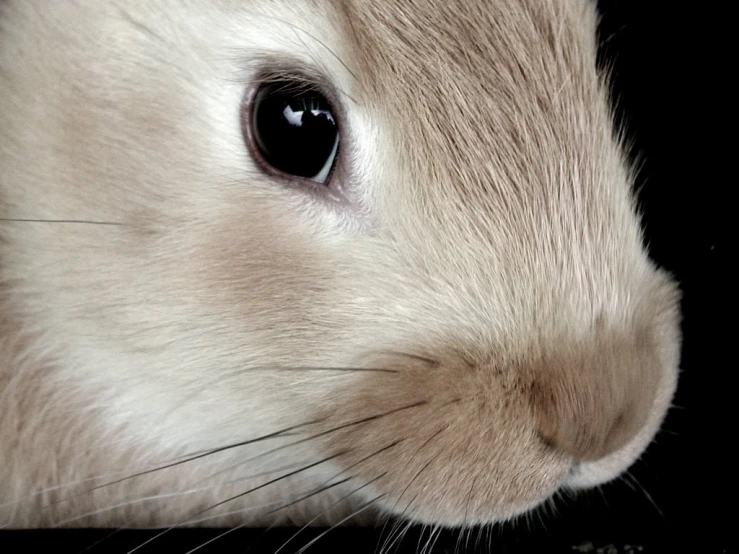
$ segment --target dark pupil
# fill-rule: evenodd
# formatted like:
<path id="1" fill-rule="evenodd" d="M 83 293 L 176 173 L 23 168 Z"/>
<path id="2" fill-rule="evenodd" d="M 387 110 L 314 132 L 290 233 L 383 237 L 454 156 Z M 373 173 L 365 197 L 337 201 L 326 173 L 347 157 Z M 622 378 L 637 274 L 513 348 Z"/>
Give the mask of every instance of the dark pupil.
<path id="1" fill-rule="evenodd" d="M 257 94 L 255 100 L 253 120 L 255 142 L 266 162 L 278 170 L 293 175 L 308 178 L 315 177 L 326 164 L 334 148 L 338 134 L 338 128 L 327 99 L 315 90 L 301 91 L 289 90 L 283 85 L 266 85 Z"/>

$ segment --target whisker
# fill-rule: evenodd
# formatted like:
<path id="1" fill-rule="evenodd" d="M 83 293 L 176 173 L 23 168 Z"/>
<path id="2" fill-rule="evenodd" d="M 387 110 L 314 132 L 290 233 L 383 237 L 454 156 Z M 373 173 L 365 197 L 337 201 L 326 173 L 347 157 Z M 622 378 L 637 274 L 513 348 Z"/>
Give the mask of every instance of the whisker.
<path id="1" fill-rule="evenodd" d="M 457 535 L 457 540 L 455 548 L 455 554 L 457 553 L 459 549 L 460 543 L 464 534 L 464 529 L 466 524 L 467 516 L 467 511 L 469 499 L 469 495 L 473 491 L 470 488 L 470 493 L 468 493 L 467 499 L 465 503 L 465 508 L 463 516 L 463 521 L 459 531 Z M 462 454 L 461 459 L 465 459 L 468 451 L 472 443 L 471 437 L 467 442 L 464 450 Z"/>
<path id="2" fill-rule="evenodd" d="M 416 403 L 398 408 L 379 414 L 367 417 L 335 427 L 326 431 L 321 432 L 266 451 L 241 461 L 218 472 L 207 478 L 209 479 L 240 466 L 291 447 L 296 446 L 341 430 L 350 427 L 373 421 L 400 411 L 423 405 L 428 401 L 421 401 Z M 397 442 L 381 450 L 380 452 L 397 444 Z"/>
<path id="3" fill-rule="evenodd" d="M 283 371 L 288 372 L 292 371 L 299 372 L 352 372 L 361 373 L 365 372 L 376 373 L 398 373 L 400 371 L 386 368 L 368 367 L 307 367 L 263 366 L 248 367 L 250 368 L 241 369 L 231 373 L 227 374 L 227 376 L 237 375 L 241 373 L 255 371 Z"/>
<path id="4" fill-rule="evenodd" d="M 422 528 L 419 534 L 418 540 L 416 548 L 416 552 L 419 553 L 421 552 L 421 545 L 423 538 L 423 536 L 429 526 L 427 525 L 429 524 L 423 524 Z M 430 530 L 430 534 L 431 536 L 431 532 Z"/>
<path id="5" fill-rule="evenodd" d="M 380 352 L 397 356 L 411 359 L 419 361 L 431 366 L 437 366 L 440 361 L 433 359 L 419 355 L 406 352 L 402 351 L 390 350 L 382 350 Z"/>
<path id="6" fill-rule="evenodd" d="M 398 535 L 396 551 L 397 553 L 397 550 L 402 544 L 407 534 L 414 524 L 412 521 L 408 521 L 405 526 L 401 533 Z M 391 544 L 389 548 L 393 546 Z"/>
<path id="7" fill-rule="evenodd" d="M 117 509 L 153 500 L 182 496 L 204 491 L 215 487 L 205 487 L 207 488 L 193 489 L 171 493 L 165 493 L 148 496 L 111 505 L 88 512 L 60 521 L 52 525 L 51 528 L 58 528 L 73 522 L 89 517 Z"/>
<path id="8" fill-rule="evenodd" d="M 662 428 L 661 430 L 660 428 L 658 435 L 668 435 L 672 437 L 682 437 L 681 433 L 668 429 L 664 428 Z"/>
<path id="9" fill-rule="evenodd" d="M 239 530 L 246 526 L 246 524 L 241 524 L 241 525 L 231 528 L 221 533 L 213 538 L 208 540 L 200 545 L 186 552 L 185 554 L 191 554 L 205 547 L 214 542 L 223 538 L 231 533 Z"/>
<path id="10" fill-rule="evenodd" d="M 222 485 L 222 482 L 205 487 L 187 489 L 187 490 L 148 496 L 108 506 L 64 520 L 53 525 L 52 528 L 57 528 L 69 523 L 91 516 L 124 507 L 159 499 L 180 496 L 202 492 L 214 489 Z M 241 479 L 226 482 L 225 484 L 231 484 L 238 481 L 248 479 L 254 479 L 293 469 L 300 466 L 300 464 L 292 464 L 290 465 L 265 471 L 240 478 Z M 211 478 L 209 477 L 192 483 L 193 487 Z M 129 524 L 135 522 L 138 517 L 128 521 Z"/>
<path id="11" fill-rule="evenodd" d="M 410 520 L 404 531 L 402 529 L 403 519 L 397 518 L 386 540 L 383 544 L 380 550 L 380 554 L 387 552 L 397 543 L 399 545 L 402 538 L 412 523 Z M 417 497 L 417 495 L 410 500 L 409 505 L 413 503 Z"/>
<path id="12" fill-rule="evenodd" d="M 398 444 L 404 441 L 406 439 L 400 439 L 364 457 L 352 464 L 343 469 L 337 473 L 329 479 L 325 481 L 318 487 L 321 487 L 327 484 L 332 480 L 350 471 L 357 466 L 378 455 L 392 448 Z"/>
<path id="13" fill-rule="evenodd" d="M 482 535 L 483 537 L 484 526 L 479 526 L 477 532 L 477 534 L 474 548 L 476 552 L 480 550 L 479 549 L 481 543 Z"/>
<path id="14" fill-rule="evenodd" d="M 402 442 L 402 441 L 406 439 L 400 439 L 366 456 L 355 462 L 332 477 L 326 481 L 316 490 L 310 493 L 306 496 L 300 499 L 279 507 L 274 510 L 268 512 L 264 515 L 269 515 L 275 513 L 292 505 L 302 501 L 315 495 L 328 488 L 331 488 L 339 484 L 349 480 L 350 478 L 343 480 L 339 483 L 334 484 L 327 486 L 330 481 L 343 474 L 349 471 L 355 467 L 363 463 L 371 458 L 380 454 L 385 451 L 390 449 Z M 260 473 L 261 474 L 252 475 L 245 477 L 232 481 L 232 482 L 236 482 L 240 480 L 260 477 L 295 467 L 295 463 L 294 465 L 283 467 L 278 469 Z M 219 504 L 212 506 L 203 512 L 198 513 L 188 519 L 188 523 L 194 523 L 207 521 L 222 515 L 205 518 L 197 519 L 192 519 L 219 505 Z M 211 479 L 220 474 L 230 470 L 239 465 L 243 465 L 244 462 L 240 462 L 240 463 L 225 469 L 198 481 L 192 484 L 197 484 L 207 480 Z M 146 497 L 148 498 L 141 499 L 120 505 L 108 508 L 107 509 L 112 509 L 134 503 L 152 499 L 156 499 L 158 497 Z M 261 486 L 231 498 L 221 503 L 221 504 L 233 500 L 260 488 Z M 102 509 L 97 511 L 90 514 L 85 514 L 72 519 L 69 522 L 74 521 L 76 519 L 80 519 L 88 515 L 93 515 L 98 512 L 104 511 L 105 509 Z M 290 474 L 281 477 L 262 486 L 265 486 L 285 477 L 288 477 L 298 472 L 297 471 Z M 212 487 L 206 487 L 199 489 L 195 489 L 197 491 L 209 490 L 219 485 L 215 485 Z M 248 508 L 241 510 L 237 510 L 231 513 L 237 513 L 250 510 Z M 314 464 L 307 467 L 303 467 L 299 471 L 312 467 L 318 464 Z M 343 452 L 332 457 L 336 457 L 346 453 L 347 452 Z M 97 544 L 108 538 L 110 535 L 102 539 Z M 114 530 L 113 534 L 121 530 L 119 529 L 115 531 Z M 179 493 L 171 493 L 172 496 Z M 130 524 L 136 519 L 129 521 Z M 180 525 L 184 522 L 181 522 L 176 525 Z M 64 523 L 69 523 L 66 520 L 63 524 Z M 302 440 L 297 442 L 303 442 Z M 325 461 L 331 458 L 327 458 Z"/>
<path id="15" fill-rule="evenodd" d="M 123 226 L 127 224 L 117 222 L 100 221 L 86 220 L 62 219 L 42 219 L 20 218 L 0 218 L 0 222 L 12 222 L 35 223 L 47 223 L 70 224 L 100 225 L 109 226 Z"/>
<path id="16" fill-rule="evenodd" d="M 349 481 L 353 477 L 348 477 L 332 484 L 329 484 L 332 480 L 346 472 L 354 466 L 361 462 L 361 461 L 337 473 L 316 488 L 313 489 L 303 497 L 285 504 L 281 505 L 274 509 L 269 511 L 264 514 L 266 516 L 273 514 L 293 505 L 303 501 L 324 491 Z M 189 520 L 189 523 L 197 523 L 211 520 L 222 516 L 223 514 L 212 516 L 195 520 Z M 236 514 L 252 510 L 251 507 L 233 511 L 224 515 L 229 515 Z M 268 504 L 264 504 L 259 507 L 264 507 L 273 504 L 280 503 L 276 501 Z M 273 473 L 280 470 L 269 472 L 264 472 L 264 474 Z M 251 478 L 251 476 L 240 479 L 241 480 Z M 289 469 L 296 466 L 294 463 Z M 369 458 L 369 456 L 362 460 Z"/>
<path id="17" fill-rule="evenodd" d="M 475 486 L 479 477 L 479 474 L 474 477 L 474 478 L 470 487 L 465 504 L 465 508 L 464 512 L 462 529 L 467 525 L 467 521 L 468 513 L 469 506 Z M 469 550 L 468 549 L 469 543 L 469 532 L 465 540 L 465 551 Z"/>
<path id="18" fill-rule="evenodd" d="M 640 490 L 662 519 L 666 519 L 664 512 L 659 508 L 657 504 L 653 498 L 646 489 L 636 478 L 629 470 L 624 473 L 624 482 L 628 483 L 627 479 L 631 479 L 634 484 Z M 637 489 L 632 486 L 633 491 Z"/>
<path id="19" fill-rule="evenodd" d="M 416 473 L 403 490 L 390 511 L 393 512 L 397 507 L 404 495 L 413 483 L 429 466 L 434 461 L 440 456 L 441 452 L 440 452 L 430 460 Z M 411 458 L 411 461 L 415 459 L 422 449 L 426 447 L 431 441 L 448 428 L 446 427 L 434 433 L 419 447 Z M 403 517 L 411 503 L 408 504 L 399 517 Z"/>
<path id="20" fill-rule="evenodd" d="M 119 527 L 77 553 L 78 554 L 83 554 L 92 550 L 96 547 L 112 538 L 113 536 L 126 529 L 126 527 Z M 257 510 L 277 503 L 277 501 L 270 502 L 254 506 L 244 509 L 232 511 L 221 515 L 225 516 L 243 513 L 249 511 Z M 195 519 L 188 523 L 195 524 L 211 520 L 214 518 L 210 517 L 209 518 Z M 130 524 L 138 518 L 134 518 L 128 522 Z"/>
<path id="21" fill-rule="evenodd" d="M 328 529 L 318 535 L 299 550 L 297 554 L 302 554 L 314 544 L 331 531 L 370 507 L 379 500 L 386 496 L 385 494 L 378 496 L 364 504 L 358 509 L 338 522 Z"/>
<path id="22" fill-rule="evenodd" d="M 282 480 L 293 476 L 331 460 L 337 458 L 347 452 L 343 451 L 341 452 L 312 463 L 274 479 L 250 489 L 242 493 L 238 494 L 219 502 L 199 511 L 188 518 L 179 522 L 151 538 L 128 552 L 130 554 L 139 550 L 165 534 L 195 518 L 216 508 L 231 502 Z"/>
<path id="23" fill-rule="evenodd" d="M 287 471 L 301 466 L 301 463 L 293 463 L 276 469 L 264 471 L 257 474 L 252 474 L 227 480 L 224 484 L 234 484 L 248 479 L 252 479 L 272 474 L 281 471 Z M 194 485 L 200 484 L 200 483 L 211 480 L 219 476 L 229 472 L 240 466 L 245 464 L 247 462 L 242 461 L 215 472 L 192 483 Z"/>
<path id="24" fill-rule="evenodd" d="M 284 548 L 294 540 L 297 536 L 330 510 L 348 498 L 388 474 L 385 472 L 353 490 L 333 503 L 327 508 L 310 520 L 287 540 L 279 549 L 275 551 L 275 554 L 279 554 Z"/>
<path id="25" fill-rule="evenodd" d="M 399 530 L 402 522 L 398 519 L 394 519 L 393 523 L 387 538 L 380 549 L 379 554 L 383 554 L 387 552 L 386 547 L 388 543 L 395 535 Z M 375 544 L 375 554 L 378 554 L 379 541 Z M 390 518 L 385 518 L 385 524 L 383 527 L 383 531 L 387 524 Z M 391 546 L 396 541 L 394 541 L 389 545 Z"/>
<path id="26" fill-rule="evenodd" d="M 299 498 L 265 513 L 264 515 L 268 516 L 304 501 L 316 495 L 335 487 L 350 481 L 353 477 L 348 477 L 329 485 L 332 480 L 349 471 L 355 467 L 391 448 L 406 439 L 400 439 L 368 455 L 339 472 L 310 492 Z M 238 529 L 242 528 L 247 524 L 243 524 L 219 535 L 193 550 L 185 554 L 190 554 L 224 536 Z M 211 518 L 201 520 L 197 520 L 194 522 L 205 521 Z"/>
<path id="27" fill-rule="evenodd" d="M 393 524 L 390 531 L 384 541 L 383 541 L 379 551 L 381 554 L 391 547 L 394 542 L 393 538 L 398 529 L 403 516 L 405 514 L 405 510 L 399 516 L 393 516 L 392 512 L 397 504 L 397 500 L 396 503 L 389 515 L 385 520 L 375 547 L 375 552 L 376 552 L 389 521 L 393 519 Z M 417 495 L 410 500 L 409 505 L 416 499 Z M 389 542 L 391 546 L 387 546 Z"/>
<path id="28" fill-rule="evenodd" d="M 110 478 L 121 475 L 130 475 L 130 469 L 126 470 L 118 471 L 87 477 L 74 481 L 58 485 L 47 487 L 7 502 L 0 503 L 0 508 L 3 508 L 24 502 L 48 493 L 81 485 L 93 481 Z M 150 469 L 152 465 L 158 467 L 162 464 L 168 464 L 176 461 L 180 461 L 195 455 L 211 451 L 209 450 L 203 450 L 190 453 L 159 461 L 155 464 L 153 463 L 141 464 Z M 56 505 L 57 503 L 77 497 L 79 495 L 73 495 L 61 500 L 56 501 L 44 507 Z M 129 439 L 122 439 L 120 440 L 107 442 L 104 446 L 118 443 Z M 81 458 L 85 453 L 84 450 L 77 458 Z M 88 494 L 92 489 L 79 494 Z M 90 452 L 92 447 L 85 452 Z"/>
<path id="29" fill-rule="evenodd" d="M 292 501 L 264 514 L 268 515 L 272 514 L 308 499 L 316 495 L 346 483 L 352 479 L 348 477 L 332 484 L 320 487 L 303 496 L 296 500 Z M 244 523 L 240 525 L 227 530 L 195 548 L 185 553 L 186 554 L 191 554 L 224 537 L 233 532 L 243 528 L 249 524 Z M 190 523 L 195 523 L 207 520 L 195 520 Z"/>
<path id="30" fill-rule="evenodd" d="M 245 373 L 265 371 L 273 372 L 318 373 L 335 374 L 372 373 L 385 373 L 392 374 L 399 373 L 399 371 L 387 368 L 373 367 L 322 367 L 298 366 L 294 367 L 282 366 L 266 366 L 254 366 L 237 370 L 219 375 L 217 379 L 221 380 L 228 379 L 240 376 Z M 186 397 L 182 404 L 188 403 L 202 392 L 202 389 L 197 389 Z M 191 386 L 213 378 L 212 377 L 201 376 L 190 381 Z"/>
<path id="31" fill-rule="evenodd" d="M 87 494 L 99 489 L 121 483 L 138 477 L 174 467 L 218 453 L 273 438 L 279 437 L 291 431 L 317 423 L 322 420 L 314 420 L 309 422 L 291 426 L 259 437 L 210 450 L 201 454 L 196 455 L 151 469 L 143 471 L 106 483 L 99 485 L 81 493 L 45 506 L 45 508 L 53 505 L 82 495 Z"/>
<path id="32" fill-rule="evenodd" d="M 227 512 L 225 512 L 215 515 L 211 515 L 197 519 L 190 519 L 187 521 L 188 525 L 199 524 L 214 521 L 212 520 L 227 516 L 240 515 L 247 513 L 252 512 L 278 504 L 279 504 L 279 500 L 275 500 L 271 501 L 249 506 L 245 508 L 241 508 Z M 247 524 L 238 526 L 241 527 L 246 526 Z"/>
<path id="33" fill-rule="evenodd" d="M 415 403 L 390 410 L 386 412 L 363 418 L 350 422 L 342 424 L 330 429 L 278 447 L 274 448 L 242 461 L 238 465 L 242 465 L 285 449 L 317 439 L 350 427 L 360 425 L 372 421 L 377 420 L 395 413 L 428 404 L 428 401 L 420 401 Z"/>
<path id="34" fill-rule="evenodd" d="M 544 513 L 542 509 L 538 509 L 534 511 L 535 515 L 539 518 L 539 523 L 544 530 L 548 531 L 547 527 L 546 526 L 546 521 L 544 517 Z"/>
<path id="35" fill-rule="evenodd" d="M 435 525 L 430 534 L 429 538 L 420 554 L 424 554 L 428 551 L 431 552 L 439 537 L 441 532 L 441 526 Z"/>
<path id="36" fill-rule="evenodd" d="M 202 523 L 220 517 L 253 511 L 279 503 L 279 501 L 275 501 L 236 510 L 215 516 L 210 516 L 205 518 L 188 520 L 188 523 L 193 524 Z M 78 554 L 82 554 L 105 542 L 121 531 L 128 527 L 144 514 L 142 514 L 129 520 L 122 526 L 116 529 L 83 550 Z M 279 469 L 264 472 L 241 478 L 241 480 L 251 478 L 255 478 L 267 475 L 295 467 L 300 464 L 293 464 Z M 154 496 L 130 502 L 131 504 L 142 501 L 159 498 L 160 497 Z M 210 490 L 219 486 L 219 483 L 210 487 L 204 487 L 196 491 L 203 491 Z M 182 491 L 178 493 L 170 493 L 170 495 L 175 496 L 184 492 L 186 493 L 190 491 Z M 159 495 L 165 497 L 169 495 Z"/>
<path id="37" fill-rule="evenodd" d="M 334 483 L 319 487 L 297 499 L 268 512 L 264 515 L 270 515 L 297 504 L 335 487 L 346 483 L 350 481 L 353 477 L 347 477 Z"/>
<path id="38" fill-rule="evenodd" d="M 415 480 L 438 456 L 438 454 L 424 465 L 421 469 L 410 481 L 403 490 L 390 511 L 390 513 L 394 512 L 404 495 Z M 416 451 L 412 456 L 410 461 L 413 461 L 420 452 L 424 448 L 437 436 L 441 434 L 448 427 L 445 427 L 431 435 Z M 381 540 L 386 528 L 389 518 L 386 519 L 379 536 L 376 548 Z M 384 541 L 381 550 L 384 550 L 385 546 L 392 536 L 392 530 L 390 534 Z M 410 506 L 410 502 L 398 517 L 402 518 Z M 415 500 L 415 496 L 411 501 Z"/>

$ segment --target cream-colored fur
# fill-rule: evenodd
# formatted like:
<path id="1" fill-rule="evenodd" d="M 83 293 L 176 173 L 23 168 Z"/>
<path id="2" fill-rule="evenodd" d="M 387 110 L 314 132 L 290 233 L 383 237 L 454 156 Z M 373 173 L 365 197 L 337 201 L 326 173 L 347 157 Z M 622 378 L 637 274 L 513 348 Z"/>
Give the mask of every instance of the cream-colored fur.
<path id="1" fill-rule="evenodd" d="M 560 488 L 592 486 L 613 479 L 633 463 L 653 437 L 670 403 L 676 382 L 679 342 L 676 286 L 647 259 L 630 193 L 630 175 L 612 128 L 606 96 L 595 68 L 595 9 L 585 0 L 408 1 L 214 0 L 5 0 L 0 5 L 0 518 L 10 526 L 89 525 L 151 526 L 182 522 L 215 525 L 337 521 L 363 506 L 447 526 L 506 519 L 546 500 Z M 310 193 L 261 171 L 250 156 L 242 134 L 243 100 L 263 69 L 311 72 L 332 85 L 342 119 L 340 159 L 330 195 Z M 289 429 L 284 433 L 140 476 L 177 458 Z M 281 509 L 326 483 L 336 486 Z"/>

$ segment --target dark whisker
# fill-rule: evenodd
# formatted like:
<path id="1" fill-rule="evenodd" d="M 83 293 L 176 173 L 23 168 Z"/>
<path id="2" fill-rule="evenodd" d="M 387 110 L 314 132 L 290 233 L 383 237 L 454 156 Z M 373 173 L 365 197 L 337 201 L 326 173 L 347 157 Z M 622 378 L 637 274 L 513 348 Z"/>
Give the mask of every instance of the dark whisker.
<path id="1" fill-rule="evenodd" d="M 412 484 L 420 475 L 439 455 L 438 453 L 420 469 L 409 482 L 398 497 L 390 512 L 393 512 L 397 507 L 400 501 Z M 417 449 L 411 458 L 411 461 L 415 459 L 422 450 L 436 437 L 448 428 L 446 427 L 434 433 Z M 378 538 L 378 545 L 383 536 L 389 519 L 385 521 L 385 522 Z M 402 518 L 415 498 L 414 497 L 405 508 L 399 517 Z M 392 537 L 392 529 L 389 535 L 384 542 L 381 551 L 384 550 L 386 544 Z"/>
<path id="2" fill-rule="evenodd" d="M 403 490 L 397 500 L 393 508 L 395 509 L 403 496 L 415 480 L 439 457 L 440 453 L 439 453 L 426 463 L 414 476 L 409 482 Z M 411 505 L 412 500 L 401 513 L 399 517 L 403 517 Z"/>
<path id="3" fill-rule="evenodd" d="M 309 521 L 288 539 L 274 554 L 278 554 L 302 532 L 330 510 L 348 498 L 388 474 L 385 472 L 366 483 L 351 491 L 332 504 L 322 512 L 317 515 Z"/>
<path id="4" fill-rule="evenodd" d="M 64 526 L 89 516 L 117 509 L 124 506 L 128 506 L 162 498 L 186 495 L 204 491 L 215 488 L 220 485 L 214 485 L 198 489 L 192 489 L 170 493 L 159 494 L 136 499 L 121 503 L 98 508 L 91 512 L 84 513 L 61 521 L 53 525 L 52 528 L 56 528 Z M 226 484 L 231 484 L 238 481 L 249 479 L 256 479 L 282 472 L 291 470 L 301 465 L 299 464 L 291 464 L 289 465 L 263 471 L 243 477 L 235 481 L 226 482 Z M 217 473 L 213 475 L 194 482 L 191 486 L 197 485 L 214 477 Z M 139 518 L 134 518 L 128 522 L 131 523 Z"/>
<path id="5" fill-rule="evenodd" d="M 406 439 L 400 439 L 374 452 L 355 462 L 346 468 L 335 475 L 330 479 L 322 484 L 321 487 L 325 486 L 332 480 L 346 472 L 361 464 L 365 462 L 371 458 L 380 454 L 385 451 L 390 449 L 402 442 L 402 441 Z M 288 444 L 263 453 L 258 456 L 256 456 L 237 465 L 242 465 L 257 458 L 273 453 L 284 448 L 298 444 L 306 441 L 321 435 L 326 434 L 325 432 L 317 435 Z M 270 473 L 274 473 L 277 471 L 281 471 L 289 468 L 279 468 L 281 469 L 268 471 L 260 474 L 250 476 L 249 478 L 252 478 L 270 474 Z M 283 509 L 288 506 L 297 503 L 299 501 L 294 501 L 287 505 L 287 506 L 279 507 L 271 511 L 267 512 L 267 515 L 271 514 Z M 217 504 L 212 506 L 203 512 L 200 512 L 189 517 L 188 520 L 191 520 L 211 509 L 221 504 Z M 255 490 L 258 490 L 261 486 L 248 492 L 243 493 L 223 502 L 228 502 L 246 494 Z M 369 419 L 374 419 L 378 417 L 381 417 L 388 414 L 381 414 L 377 416 L 373 416 Z M 216 475 L 223 472 L 219 472 L 215 474 L 208 477 L 207 479 L 212 479 Z M 314 494 L 318 494 L 319 490 L 312 493 L 308 496 L 313 496 Z M 285 476 L 278 478 L 270 482 L 275 482 L 281 479 Z M 347 452 L 343 452 L 336 455 L 336 456 L 340 456 Z M 356 424 L 361 422 L 353 422 L 350 424 Z M 232 469 L 237 466 L 233 466 L 227 469 Z M 288 476 L 298 472 L 294 472 L 287 475 Z M 161 468 L 157 468 L 151 471 L 156 471 L 156 469 L 163 469 Z M 170 464 L 167 466 L 175 465 L 177 464 Z M 303 467 L 300 471 L 307 468 Z M 336 429 L 328 431 L 331 432 Z M 360 421 L 364 423 L 364 420 Z M 183 462 L 188 460 L 182 460 Z M 317 463 L 322 463 L 321 461 Z"/>
<path id="6" fill-rule="evenodd" d="M 319 487 L 297 499 L 272 510 L 268 511 L 265 515 L 271 515 L 285 509 L 304 501 L 315 496 L 333 488 L 349 482 L 353 477 L 347 477 L 336 482 Z"/>
<path id="7" fill-rule="evenodd" d="M 401 439 L 363 458 L 341 471 L 312 491 L 299 498 L 265 513 L 265 517 L 283 510 L 340 485 L 344 484 L 350 481 L 353 477 L 348 477 L 336 482 L 329 484 L 331 480 L 345 473 L 358 465 L 375 456 L 395 446 L 405 439 Z M 194 549 L 187 552 L 186 554 L 190 554 L 238 529 L 242 528 L 247 524 L 242 524 L 223 533 Z"/>
<path id="8" fill-rule="evenodd" d="M 366 417 L 356 421 L 341 425 L 321 434 L 327 434 L 344 428 L 379 419 L 395 413 L 428 404 L 428 401 L 424 400 L 425 401 L 420 401 L 398 408 L 392 409 L 380 414 Z"/>
<path id="9" fill-rule="evenodd" d="M 92 491 L 141 476 L 180 465 L 218 453 L 270 439 L 280 437 L 294 430 L 320 422 L 320 419 L 292 426 L 252 439 L 217 448 L 201 454 L 155 468 L 137 473 L 124 478 L 97 486 L 89 491 Z"/>
<path id="10" fill-rule="evenodd" d="M 372 421 L 377 420 L 395 413 L 428 404 L 428 401 L 419 401 L 419 402 L 393 409 L 383 413 L 370 416 L 351 422 L 342 424 L 330 429 L 284 445 L 275 448 L 260 454 L 241 463 L 246 463 L 255 459 L 266 456 L 293 446 L 300 444 L 331 434 L 350 427 L 360 425 Z"/>
<path id="11" fill-rule="evenodd" d="M 275 513 L 333 488 L 341 485 L 351 480 L 351 477 L 349 477 L 329 485 L 323 486 L 297 499 L 268 512 L 264 515 L 269 515 Z M 209 540 L 203 543 L 197 547 L 185 553 L 186 554 L 191 554 L 224 537 L 231 533 L 243 528 L 249 524 L 245 523 L 229 529 Z"/>
<path id="12" fill-rule="evenodd" d="M 352 479 L 352 477 L 345 478 L 337 483 L 327 486 L 332 480 L 346 473 L 355 467 L 391 448 L 406 439 L 401 439 L 384 447 L 361 459 L 340 471 L 319 486 L 316 491 L 309 494 L 296 501 L 292 501 L 285 505 L 268 512 L 264 515 L 270 515 L 279 511 L 313 496 L 338 484 L 344 483 Z"/>
<path id="13" fill-rule="evenodd" d="M 393 507 L 393 510 L 397 507 L 402 497 L 415 480 L 439 455 L 439 453 L 435 456 L 421 468 L 406 486 L 401 493 Z M 424 448 L 436 437 L 448 428 L 443 428 L 431 435 L 416 451 L 411 459 L 413 460 L 420 452 Z M 403 514 L 406 512 L 404 510 Z"/>
<path id="14" fill-rule="evenodd" d="M 71 224 L 103 225 L 108 226 L 121 226 L 126 225 L 123 223 L 115 222 L 84 220 L 60 219 L 41 219 L 19 218 L 0 218 L 0 222 L 13 222 L 36 223 L 48 223 Z"/>
<path id="15" fill-rule="evenodd" d="M 134 474 L 118 480 L 99 486 L 79 494 L 85 494 L 102 487 L 108 486 L 150 473 L 182 464 L 230 449 L 283 435 L 293 430 L 323 421 L 321 419 L 293 426 L 256 438 L 216 449 L 162 466 Z M 258 455 L 254 459 L 333 433 L 346 428 L 376 420 L 398 412 L 427 404 L 427 400 L 411 404 L 340 425 L 328 430 L 276 448 Z M 319 464 L 347 453 L 341 452 L 270 481 L 257 487 L 213 505 L 193 515 L 158 534 L 128 553 L 130 554 L 182 524 L 219 506 L 237 499 L 269 485 L 313 467 Z M 397 441 L 372 454 L 375 455 L 396 445 L 401 441 Z"/>
<path id="16" fill-rule="evenodd" d="M 55 505 L 92 492 L 99 489 L 121 483 L 138 477 L 174 467 L 225 451 L 255 443 L 273 438 L 280 437 L 292 431 L 322 421 L 319 419 L 296 425 L 291 426 L 256 438 L 232 444 L 207 451 L 203 453 L 147 470 L 142 471 L 119 479 L 96 486 L 75 495 L 64 498 L 44 506 L 42 509 L 46 509 Z"/>
<path id="17" fill-rule="evenodd" d="M 386 496 L 385 494 L 378 496 L 362 505 L 355 511 L 338 522 L 328 529 L 317 536 L 300 549 L 297 554 L 302 554 L 314 544 L 331 531 L 370 507 L 379 500 Z"/>
<path id="18" fill-rule="evenodd" d="M 367 368 L 361 367 L 294 367 L 276 366 L 256 366 L 238 370 L 234 374 L 251 371 L 295 371 L 318 372 L 356 372 L 360 373 L 365 372 L 396 373 L 400 371 L 391 369 L 371 367 Z"/>
<path id="19" fill-rule="evenodd" d="M 343 451 L 307 465 L 279 477 L 266 482 L 253 488 L 212 505 L 193 515 L 190 519 L 194 518 L 225 504 L 246 496 L 251 493 L 290 477 L 346 454 L 349 451 Z"/>
<path id="20" fill-rule="evenodd" d="M 0 503 L 0 508 L 2 508 L 23 502 L 36 497 L 52 492 L 70 488 L 87 483 L 123 474 L 132 477 L 128 471 L 119 471 L 88 477 L 75 481 L 70 482 L 41 489 L 20 498 L 2 503 Z M 160 460 L 154 470 L 161 469 L 161 464 L 168 464 L 172 462 L 185 461 L 201 454 L 206 454 L 211 453 L 211 450 L 194 451 L 168 459 Z M 79 495 L 71 495 L 63 499 L 54 502 L 45 507 L 53 506 L 59 503 L 75 498 Z M 287 437 L 299 434 L 294 432 L 286 432 L 280 437 Z M 93 449 L 90 448 L 80 452 L 83 454 L 89 453 Z M 81 495 L 90 493 L 93 489 L 89 489 L 79 494 Z M 105 444 L 113 444 L 120 441 L 113 441 Z M 148 463 L 146 467 L 151 467 L 154 463 Z"/>
<path id="21" fill-rule="evenodd" d="M 362 458 L 339 472 L 310 492 L 297 499 L 266 512 L 264 515 L 268 516 L 283 510 L 289 507 L 304 501 L 316 495 L 335 487 L 346 483 L 352 479 L 352 477 L 345 478 L 337 482 L 332 483 L 330 482 L 368 460 L 395 446 L 406 439 L 400 439 Z M 195 549 L 188 552 L 188 554 L 236 530 L 245 526 L 244 524 L 231 529 L 221 534 Z"/>
<path id="22" fill-rule="evenodd" d="M 389 350 L 382 350 L 381 352 L 402 357 L 417 360 L 429 365 L 430 366 L 439 366 L 439 361 L 434 359 L 415 354 L 405 352 L 401 351 Z"/>
<path id="23" fill-rule="evenodd" d="M 127 554 L 131 554 L 183 524 L 209 511 L 255 492 L 273 484 L 312 468 L 345 454 L 347 452 L 343 451 L 341 452 L 312 463 L 274 479 L 252 488 L 242 493 L 233 496 L 210 506 L 197 512 L 186 519 L 182 520 L 174 525 L 156 535 L 128 552 Z"/>

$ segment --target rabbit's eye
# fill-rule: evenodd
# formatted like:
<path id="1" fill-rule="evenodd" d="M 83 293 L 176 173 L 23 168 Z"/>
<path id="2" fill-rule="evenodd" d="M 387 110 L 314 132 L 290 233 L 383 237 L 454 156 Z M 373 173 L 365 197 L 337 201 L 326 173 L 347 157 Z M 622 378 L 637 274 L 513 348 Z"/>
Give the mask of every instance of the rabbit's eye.
<path id="1" fill-rule="evenodd" d="M 312 88 L 299 87 L 289 81 L 273 81 L 262 84 L 254 96 L 249 120 L 252 148 L 267 166 L 280 173 L 311 180 L 322 184 L 326 183 L 334 166 L 339 146 L 339 130 L 337 118 L 330 104 L 324 95 Z"/>

